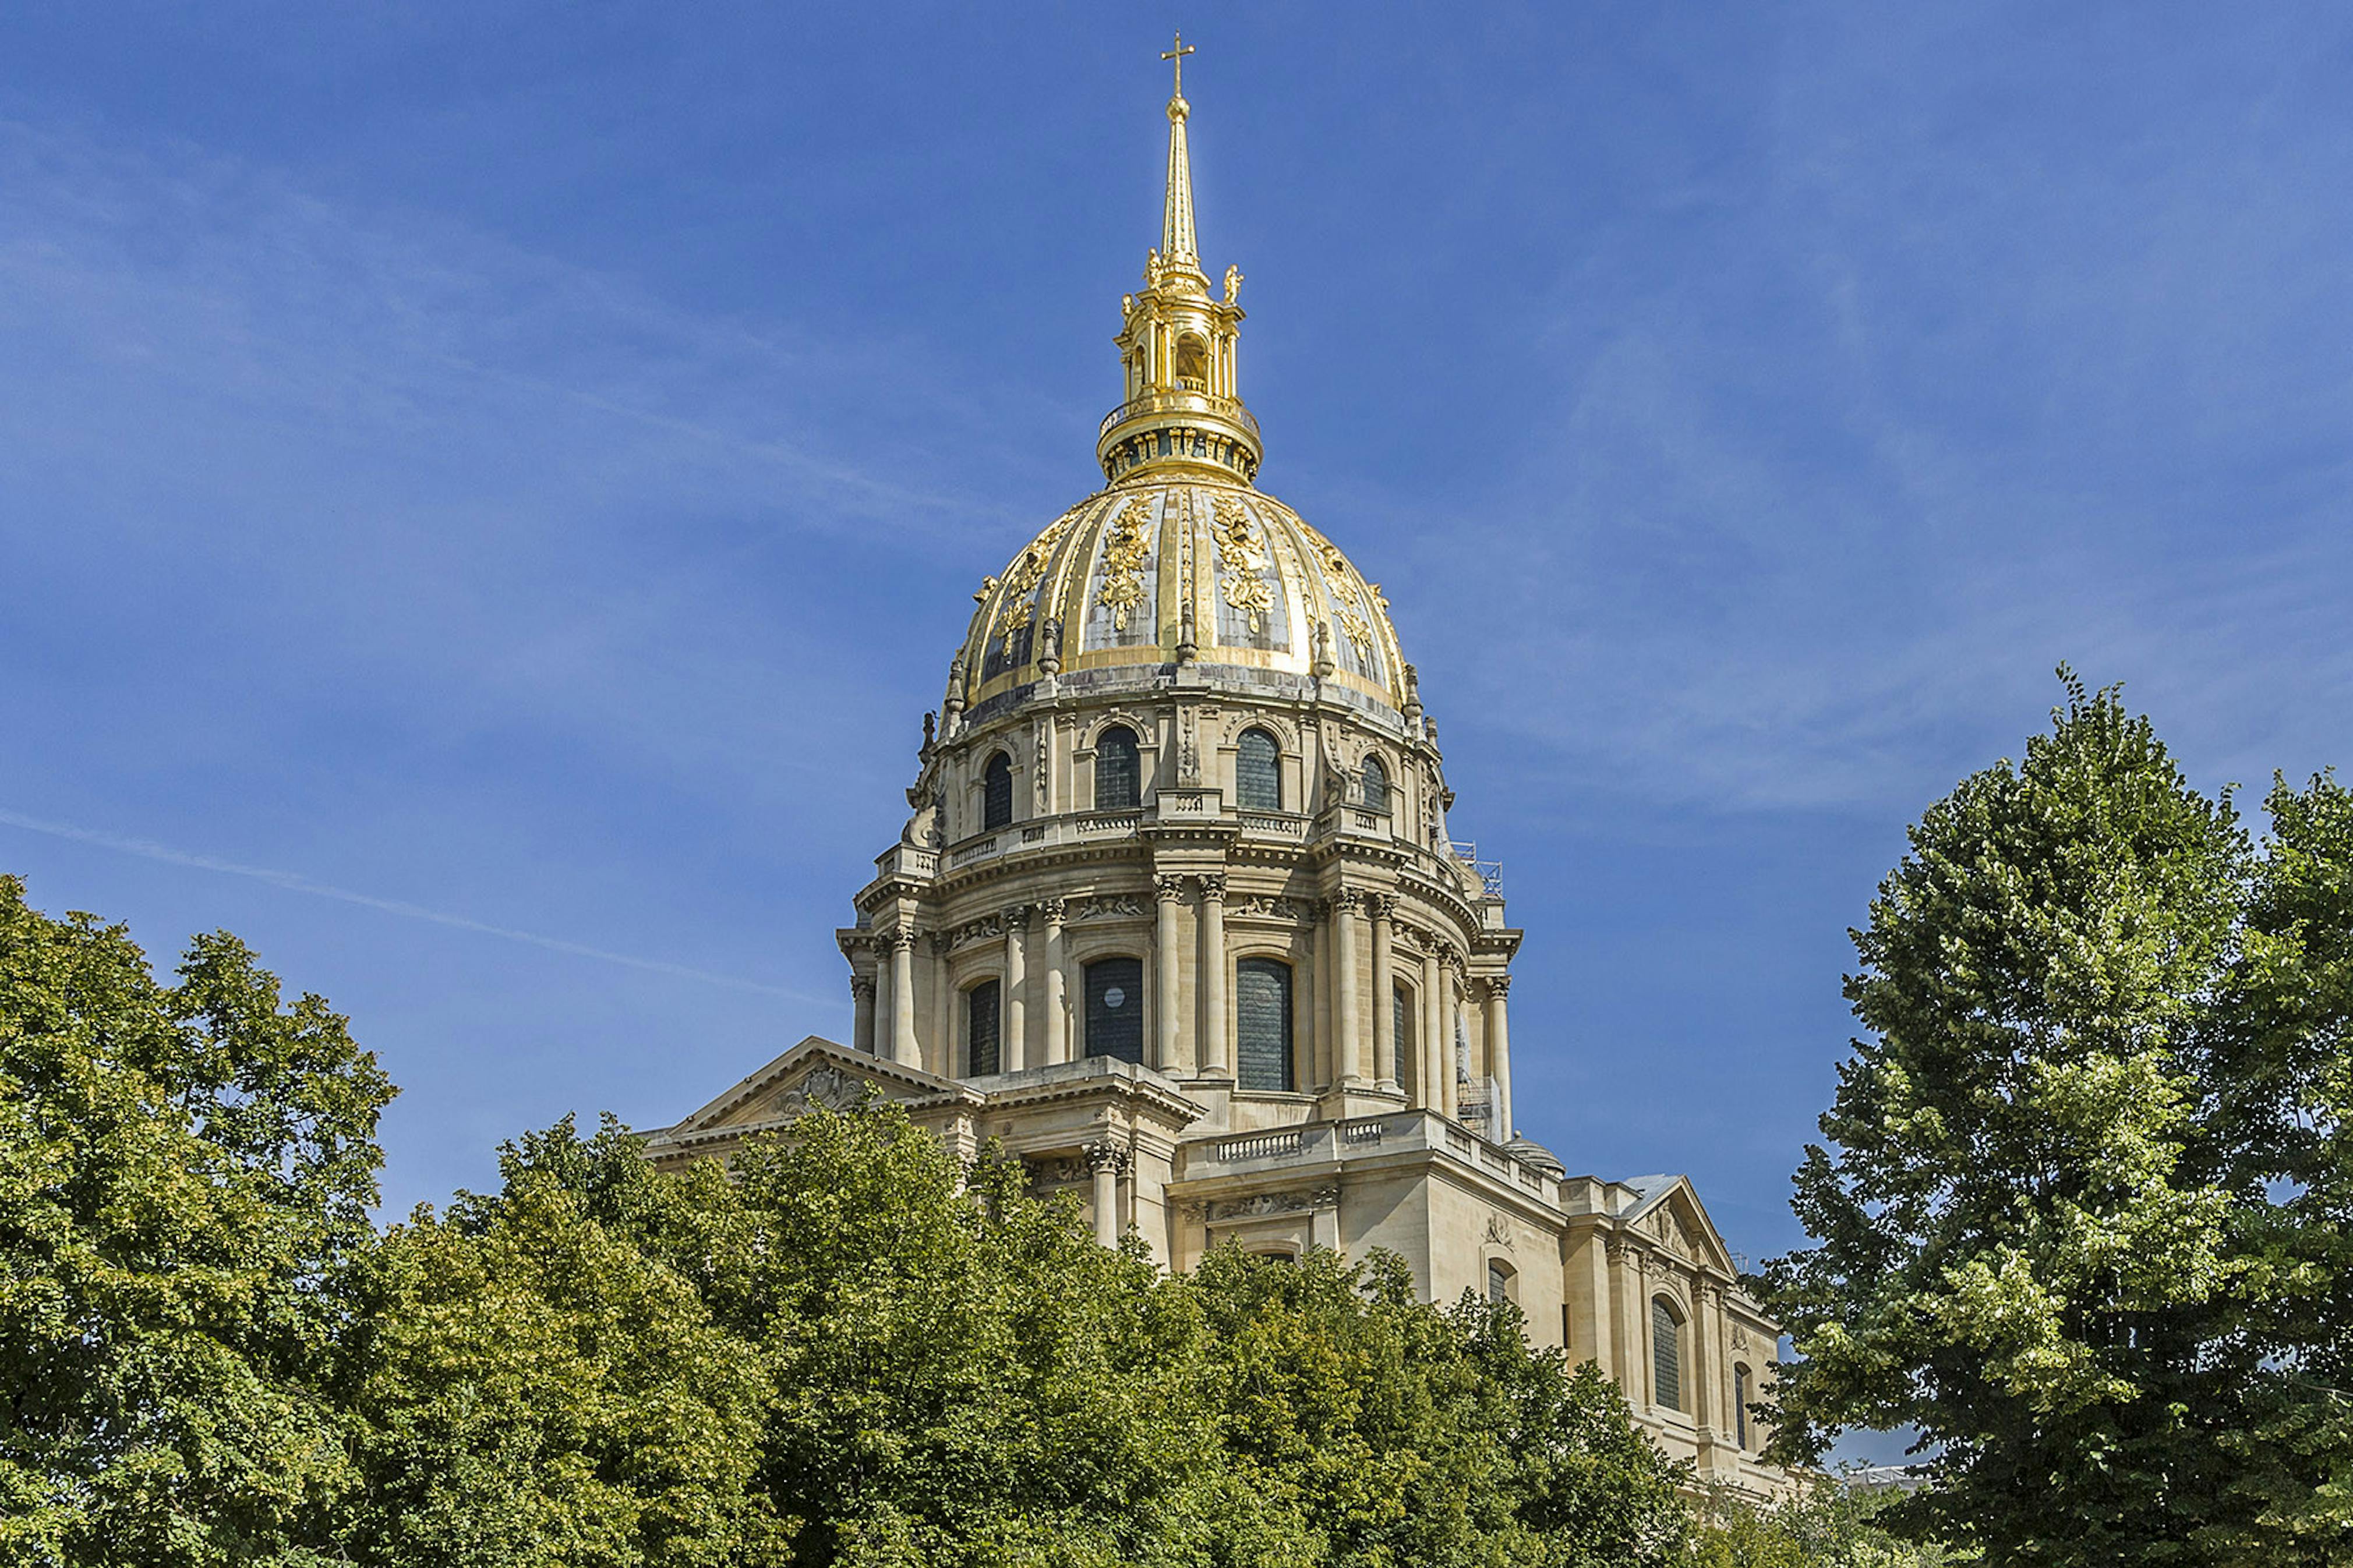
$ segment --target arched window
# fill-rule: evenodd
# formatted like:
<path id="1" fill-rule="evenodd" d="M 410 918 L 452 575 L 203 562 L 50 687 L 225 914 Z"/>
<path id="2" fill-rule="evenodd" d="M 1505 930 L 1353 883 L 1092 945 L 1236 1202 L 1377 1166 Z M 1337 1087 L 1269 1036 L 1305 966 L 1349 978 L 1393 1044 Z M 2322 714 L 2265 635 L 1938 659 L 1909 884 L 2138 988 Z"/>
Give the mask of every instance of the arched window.
<path id="1" fill-rule="evenodd" d="M 1491 1302 L 1503 1303 L 1511 1300 L 1511 1285 L 1514 1270 L 1500 1259 L 1490 1259 L 1487 1269 L 1487 1294 Z"/>
<path id="2" fill-rule="evenodd" d="M 1681 1317 L 1668 1297 L 1654 1297 L 1652 1306 L 1654 1403 L 1679 1411 L 1683 1409 L 1681 1384 Z"/>
<path id="3" fill-rule="evenodd" d="M 1370 811 L 1388 812 L 1390 808 L 1390 786 L 1388 770 L 1378 755 L 1367 755 L 1365 760 L 1361 778 L 1361 798 L 1363 806 Z"/>
<path id="4" fill-rule="evenodd" d="M 1244 731 L 1239 739 L 1236 763 L 1237 798 L 1242 809 L 1273 811 L 1282 810 L 1279 747 L 1274 738 L 1264 730 L 1254 728 Z"/>
<path id="5" fill-rule="evenodd" d="M 1734 1417 L 1736 1431 L 1736 1447 L 1744 1451 L 1749 1447 L 1749 1416 L 1748 1408 L 1753 1394 L 1751 1370 L 1746 1363 L 1736 1363 L 1734 1370 Z"/>
<path id="6" fill-rule="evenodd" d="M 1177 344 L 1176 367 L 1177 384 L 1182 389 L 1197 392 L 1208 392 L 1207 344 L 1198 335 L 1187 334 L 1180 338 Z"/>
<path id="7" fill-rule="evenodd" d="M 1007 753 L 999 752 L 990 758 L 984 770 L 984 829 L 991 831 L 1008 826 L 1012 819 L 1013 783 L 1011 763 Z"/>
<path id="8" fill-rule="evenodd" d="M 1142 961 L 1133 957 L 1110 957 L 1086 964 L 1084 974 L 1085 1004 L 1084 1055 L 1091 1058 L 1106 1056 L 1141 1064 L 1143 1058 Z"/>
<path id="9" fill-rule="evenodd" d="M 986 1076 L 1002 1071 L 1001 1054 L 1002 1018 L 1000 981 L 991 978 L 971 987 L 965 992 L 966 1008 L 967 1076 Z"/>
<path id="10" fill-rule="evenodd" d="M 1420 1064 L 1415 1033 L 1416 1011 L 1411 992 L 1404 985 L 1393 987 L 1392 1005 L 1392 1037 L 1398 1083 L 1410 1095 L 1418 1091 Z"/>
<path id="11" fill-rule="evenodd" d="M 1103 731 L 1096 739 L 1094 769 L 1095 807 L 1098 811 L 1136 810 L 1140 804 L 1140 768 L 1138 744 L 1134 731 L 1116 724 Z"/>
<path id="12" fill-rule="evenodd" d="M 1244 958 L 1236 966 L 1237 1051 L 1238 1086 L 1247 1090 L 1288 1091 L 1297 1088 L 1293 1058 L 1292 970 L 1288 964 L 1269 958 Z"/>

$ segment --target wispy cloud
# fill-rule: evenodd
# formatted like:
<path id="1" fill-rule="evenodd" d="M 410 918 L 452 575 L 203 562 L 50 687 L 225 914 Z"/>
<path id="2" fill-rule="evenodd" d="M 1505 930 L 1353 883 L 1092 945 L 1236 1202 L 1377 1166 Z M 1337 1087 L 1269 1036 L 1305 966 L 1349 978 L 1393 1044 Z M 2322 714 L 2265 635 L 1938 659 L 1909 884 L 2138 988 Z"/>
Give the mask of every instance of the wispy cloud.
<path id="1" fill-rule="evenodd" d="M 332 900 L 570 955 L 663 975 L 786 998 L 816 1007 L 831 1005 L 801 991 L 665 961 L 620 952 L 548 935 L 486 922 L 459 914 L 324 883 L 298 873 L 254 866 L 170 847 L 147 839 L 43 819 L 0 808 L 0 825 L 168 864 L 252 879 L 291 892 Z"/>

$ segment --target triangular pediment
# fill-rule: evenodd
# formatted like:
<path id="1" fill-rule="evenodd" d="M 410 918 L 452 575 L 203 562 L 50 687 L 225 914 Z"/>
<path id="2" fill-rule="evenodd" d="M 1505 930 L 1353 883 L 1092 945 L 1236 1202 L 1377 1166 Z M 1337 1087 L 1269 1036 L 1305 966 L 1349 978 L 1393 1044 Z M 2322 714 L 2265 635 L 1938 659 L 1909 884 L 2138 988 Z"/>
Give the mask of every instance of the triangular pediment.
<path id="1" fill-rule="evenodd" d="M 1621 1214 L 1621 1220 L 1659 1242 L 1671 1252 L 1694 1263 L 1736 1276 L 1740 1272 L 1726 1244 L 1704 1211 L 1688 1177 L 1675 1175 L 1638 1178 L 1623 1184 L 1641 1194 L 1636 1205 Z"/>
<path id="2" fill-rule="evenodd" d="M 766 1126 L 791 1121 L 814 1106 L 843 1110 L 866 1102 L 871 1095 L 898 1101 L 920 1101 L 938 1098 L 979 1100 L 978 1094 L 965 1086 L 910 1067 L 861 1053 L 820 1037 L 810 1035 L 668 1131 L 670 1137 L 742 1127 Z"/>

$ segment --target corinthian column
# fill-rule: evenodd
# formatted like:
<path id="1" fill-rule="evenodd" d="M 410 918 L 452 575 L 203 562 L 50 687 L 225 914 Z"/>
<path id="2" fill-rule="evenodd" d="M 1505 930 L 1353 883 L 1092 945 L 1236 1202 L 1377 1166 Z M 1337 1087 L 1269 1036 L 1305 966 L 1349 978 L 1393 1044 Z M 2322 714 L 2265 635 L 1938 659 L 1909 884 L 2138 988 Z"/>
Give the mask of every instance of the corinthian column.
<path id="1" fill-rule="evenodd" d="M 1066 990 L 1064 947 L 1065 901 L 1060 898 L 1042 899 L 1038 907 L 1044 921 L 1044 974 L 1043 1063 L 1055 1065 L 1068 1060 L 1070 1034 Z"/>
<path id="2" fill-rule="evenodd" d="M 1364 896 L 1356 889 L 1343 889 L 1334 898 L 1332 921 L 1336 965 L 1336 1032 L 1338 1037 L 1335 1071 L 1339 1084 L 1345 1087 L 1362 1081 L 1361 1003 L 1356 959 L 1356 919 Z"/>
<path id="3" fill-rule="evenodd" d="M 1202 935 L 1198 985 L 1200 1010 L 1196 1041 L 1199 1075 L 1208 1078 L 1228 1077 L 1228 1059 L 1224 906 L 1227 881 L 1224 874 L 1209 874 L 1199 878 Z"/>
<path id="4" fill-rule="evenodd" d="M 1395 1089 L 1399 1078 L 1395 1031 L 1395 985 L 1393 962 L 1393 916 L 1398 901 L 1395 895 L 1381 893 L 1369 896 L 1373 945 L 1372 996 L 1375 1055 L 1375 1076 L 1383 1089 Z"/>
<path id="5" fill-rule="evenodd" d="M 874 976 L 853 974 L 849 983 L 853 997 L 853 1048 L 867 1054 L 874 1054 L 876 1047 L 875 1035 L 875 1007 L 876 984 Z"/>
<path id="6" fill-rule="evenodd" d="M 1030 1065 L 1027 1046 L 1026 1006 L 1026 930 L 1029 913 L 1027 906 L 1014 906 L 1003 911 L 1006 948 L 1003 1012 L 1005 1070 L 1019 1071 Z"/>
<path id="7" fill-rule="evenodd" d="M 1121 1233 L 1118 1210 L 1118 1178 L 1126 1163 L 1125 1153 L 1109 1142 L 1087 1145 L 1085 1152 L 1092 1173 L 1094 1227 L 1097 1242 L 1107 1247 L 1117 1246 Z"/>
<path id="8" fill-rule="evenodd" d="M 1179 1070 L 1180 1020 L 1178 1015 L 1179 970 L 1178 931 L 1179 903 L 1182 899 L 1186 879 L 1179 875 L 1161 874 L 1155 878 L 1156 908 L 1155 951 L 1156 1053 L 1151 1065 L 1165 1071 Z"/>
<path id="9" fill-rule="evenodd" d="M 1501 1142 L 1508 1142 L 1516 1132 L 1513 1121 L 1506 1000 L 1510 979 L 1506 973 L 1490 976 L 1486 983 L 1486 1031 L 1490 1068 L 1495 1082 L 1495 1141 Z"/>
<path id="10" fill-rule="evenodd" d="M 1443 1114 L 1446 1109 L 1446 1086 L 1452 1077 L 1447 1064 L 1448 1036 L 1445 1027 L 1444 987 L 1445 976 L 1439 943 L 1433 939 L 1426 945 L 1421 972 L 1421 1011 L 1419 1068 L 1417 1088 L 1421 1105 Z"/>
<path id="11" fill-rule="evenodd" d="M 913 984 L 915 932 L 912 924 L 901 924 L 890 933 L 891 949 L 892 1059 L 902 1065 L 920 1068 Z"/>

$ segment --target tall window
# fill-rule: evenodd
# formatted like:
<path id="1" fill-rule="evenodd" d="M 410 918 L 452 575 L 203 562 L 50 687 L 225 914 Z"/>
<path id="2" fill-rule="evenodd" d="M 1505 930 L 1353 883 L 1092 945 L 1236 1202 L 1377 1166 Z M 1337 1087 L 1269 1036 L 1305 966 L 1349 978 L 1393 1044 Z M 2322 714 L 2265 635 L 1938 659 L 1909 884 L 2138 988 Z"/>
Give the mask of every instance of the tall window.
<path id="1" fill-rule="evenodd" d="M 1745 1452 L 1749 1447 L 1748 1406 L 1752 1399 L 1751 1371 L 1747 1365 L 1736 1363 L 1735 1368 L 1734 1411 L 1736 1447 Z"/>
<path id="2" fill-rule="evenodd" d="M 1285 1091 L 1297 1088 L 1293 1058 L 1292 969 L 1288 964 L 1269 958 L 1244 958 L 1236 965 L 1237 1049 L 1238 1086 L 1243 1089 Z"/>
<path id="3" fill-rule="evenodd" d="M 1487 1270 L 1487 1294 L 1492 1302 L 1502 1303 L 1511 1300 L 1510 1289 L 1513 1270 L 1501 1260 L 1490 1260 Z"/>
<path id="4" fill-rule="evenodd" d="M 1113 1057 L 1140 1064 L 1143 1059 L 1142 961 L 1133 957 L 1112 957 L 1085 965 L 1085 1026 L 1084 1054 L 1088 1057 Z"/>
<path id="5" fill-rule="evenodd" d="M 1279 748 L 1273 737 L 1262 729 L 1248 729 L 1240 736 L 1236 763 L 1238 803 L 1242 809 L 1278 811 L 1282 808 Z"/>
<path id="6" fill-rule="evenodd" d="M 1005 752 L 999 752 L 991 757 L 984 769 L 984 829 L 992 831 L 1008 826 L 1012 819 L 1013 780 L 1010 760 Z"/>
<path id="7" fill-rule="evenodd" d="M 1103 731 L 1097 739 L 1094 766 L 1095 806 L 1098 811 L 1134 810 L 1140 805 L 1140 768 L 1137 739 L 1132 730 L 1116 724 Z"/>
<path id="8" fill-rule="evenodd" d="M 1365 761 L 1361 779 L 1362 804 L 1366 809 L 1386 812 L 1390 808 L 1390 786 L 1388 770 L 1378 755 L 1367 755 Z"/>
<path id="9" fill-rule="evenodd" d="M 1670 1300 L 1662 1296 L 1652 1300 L 1653 1366 L 1655 1404 L 1680 1411 L 1683 1409 L 1681 1387 L 1681 1353 L 1680 1340 L 1681 1320 Z"/>
<path id="10" fill-rule="evenodd" d="M 966 992 L 967 1076 L 986 1076 L 1001 1071 L 1001 988 L 999 980 L 992 978 L 970 987 Z"/>
<path id="11" fill-rule="evenodd" d="M 1409 1093 L 1418 1092 L 1420 1064 L 1415 1037 L 1415 1010 L 1411 991 L 1401 985 L 1392 988 L 1392 1037 L 1398 1082 Z"/>

